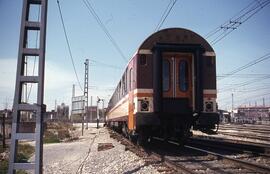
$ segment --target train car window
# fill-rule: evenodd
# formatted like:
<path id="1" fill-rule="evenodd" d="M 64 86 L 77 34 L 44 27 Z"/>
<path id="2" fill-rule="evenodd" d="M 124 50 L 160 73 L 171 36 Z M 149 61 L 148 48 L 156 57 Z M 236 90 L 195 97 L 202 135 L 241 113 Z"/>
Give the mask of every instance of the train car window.
<path id="1" fill-rule="evenodd" d="M 127 72 L 128 72 L 126 68 L 125 75 L 125 83 L 126 81 L 125 86 L 125 94 L 127 92 L 127 88 L 128 78 Z"/>
<path id="2" fill-rule="evenodd" d="M 214 58 L 212 57 L 206 57 L 206 59 L 203 59 L 206 61 L 206 65 L 209 67 L 210 67 L 214 65 Z"/>
<path id="3" fill-rule="evenodd" d="M 133 86 L 132 84 L 133 78 L 132 80 L 133 77 L 132 72 L 133 74 L 133 69 L 131 67 L 129 74 L 129 88 L 131 91 Z"/>
<path id="4" fill-rule="evenodd" d="M 126 84 L 125 79 L 125 73 L 122 78 L 122 95 L 126 94 L 125 93 L 125 85 L 126 87 L 125 82 Z"/>
<path id="5" fill-rule="evenodd" d="M 170 86 L 170 62 L 167 60 L 163 60 L 162 71 L 163 75 L 162 79 L 163 77 L 162 82 L 163 80 L 163 91 L 168 91 Z"/>
<path id="6" fill-rule="evenodd" d="M 142 54 L 140 57 L 139 62 L 140 60 L 140 65 L 145 66 L 147 65 L 147 62 L 146 55 Z"/>
<path id="7" fill-rule="evenodd" d="M 189 77 L 188 71 L 189 73 L 188 66 L 188 62 L 184 60 L 181 60 L 179 63 L 179 86 L 181 91 L 187 91 L 189 86 L 188 87 Z"/>

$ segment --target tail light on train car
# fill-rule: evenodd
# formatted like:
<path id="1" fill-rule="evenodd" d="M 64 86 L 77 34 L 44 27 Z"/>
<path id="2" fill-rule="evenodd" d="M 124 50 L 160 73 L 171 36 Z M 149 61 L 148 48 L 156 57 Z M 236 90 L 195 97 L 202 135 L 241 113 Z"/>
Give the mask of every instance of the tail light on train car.
<path id="1" fill-rule="evenodd" d="M 152 105 L 151 101 L 152 103 L 151 99 L 147 98 L 142 98 L 144 99 L 138 99 L 138 112 L 151 112 L 152 110 Z"/>
<path id="2" fill-rule="evenodd" d="M 204 96 L 203 101 L 203 106 L 204 104 L 203 108 L 204 112 L 217 112 L 216 94 L 216 90 L 206 89 L 203 92 Z"/>
<path id="3" fill-rule="evenodd" d="M 217 112 L 217 104 L 215 99 L 204 99 L 204 112 Z"/>
<path id="4" fill-rule="evenodd" d="M 149 101 L 143 100 L 140 101 L 141 111 L 149 111 Z"/>
<path id="5" fill-rule="evenodd" d="M 213 102 L 209 101 L 206 101 L 205 104 L 205 112 L 213 112 Z"/>

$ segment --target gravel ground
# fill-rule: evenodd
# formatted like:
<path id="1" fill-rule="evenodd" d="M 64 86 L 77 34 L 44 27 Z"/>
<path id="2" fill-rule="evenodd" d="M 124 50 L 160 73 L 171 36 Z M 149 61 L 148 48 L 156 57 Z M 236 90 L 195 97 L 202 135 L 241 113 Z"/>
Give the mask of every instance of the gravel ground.
<path id="1" fill-rule="evenodd" d="M 84 132 L 86 133 L 79 140 L 72 142 L 67 143 L 45 144 L 44 147 L 44 173 L 55 174 L 69 174 L 82 173 L 86 174 L 91 173 L 100 173 L 104 174 L 108 173 L 112 174 L 117 173 L 159 173 L 155 168 L 150 165 L 146 165 L 144 161 L 130 151 L 125 151 L 125 147 L 115 140 L 110 138 L 108 131 L 106 128 L 95 129 L 97 128 L 90 128 Z M 114 147 L 110 149 L 105 149 L 101 151 L 98 151 L 98 143 L 111 143 Z"/>

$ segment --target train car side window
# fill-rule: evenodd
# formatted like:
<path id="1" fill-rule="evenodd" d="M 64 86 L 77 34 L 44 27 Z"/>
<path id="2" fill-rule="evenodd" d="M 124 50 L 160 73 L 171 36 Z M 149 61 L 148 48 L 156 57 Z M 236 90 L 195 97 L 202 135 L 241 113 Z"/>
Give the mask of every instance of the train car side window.
<path id="1" fill-rule="evenodd" d="M 140 57 L 139 62 L 140 60 L 140 65 L 145 66 L 147 65 L 147 62 L 146 55 L 142 54 Z"/>
<path id="2" fill-rule="evenodd" d="M 184 60 L 181 60 L 179 63 L 179 86 L 180 90 L 184 92 L 188 90 L 189 86 L 188 87 L 189 77 L 188 71 L 189 73 L 188 66 L 188 62 Z"/>
<path id="3" fill-rule="evenodd" d="M 127 87 L 128 79 L 128 70 L 126 68 L 125 75 L 125 94 L 127 93 L 127 89 L 128 85 Z"/>
<path id="4" fill-rule="evenodd" d="M 162 83 L 163 87 L 163 91 L 168 91 L 170 86 L 170 62 L 167 60 L 163 60 L 162 68 L 163 78 L 162 76 L 163 85 Z"/>
<path id="5" fill-rule="evenodd" d="M 133 86 L 132 84 L 133 80 L 133 77 L 132 72 L 133 74 L 133 70 L 131 67 L 129 74 L 129 90 L 131 91 Z"/>

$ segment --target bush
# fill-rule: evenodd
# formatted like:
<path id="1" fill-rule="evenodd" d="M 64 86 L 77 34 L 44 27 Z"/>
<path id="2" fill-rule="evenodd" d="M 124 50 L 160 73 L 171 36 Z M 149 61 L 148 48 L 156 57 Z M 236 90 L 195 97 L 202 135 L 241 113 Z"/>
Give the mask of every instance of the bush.
<path id="1" fill-rule="evenodd" d="M 57 135 L 52 132 L 48 131 L 46 131 L 44 135 L 43 142 L 44 143 L 59 143 L 60 141 Z"/>
<path id="2" fill-rule="evenodd" d="M 18 153 L 16 161 L 19 162 L 27 162 L 28 160 L 32 155 L 35 151 L 34 147 L 28 144 L 19 144 L 18 149 Z"/>
<path id="3" fill-rule="evenodd" d="M 18 154 L 16 160 L 16 162 L 28 162 L 28 159 L 31 157 L 35 150 L 34 151 L 34 147 L 28 144 L 19 144 L 18 147 Z M 4 159 L 0 161 L 0 173 L 2 174 L 2 173 L 4 174 L 8 172 L 9 159 Z M 28 173 L 23 170 L 19 170 L 15 172 L 18 174 L 25 174 Z"/>

